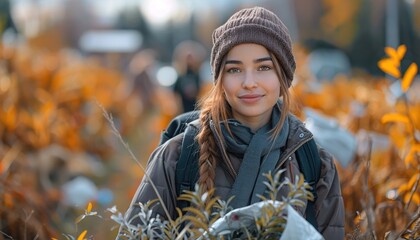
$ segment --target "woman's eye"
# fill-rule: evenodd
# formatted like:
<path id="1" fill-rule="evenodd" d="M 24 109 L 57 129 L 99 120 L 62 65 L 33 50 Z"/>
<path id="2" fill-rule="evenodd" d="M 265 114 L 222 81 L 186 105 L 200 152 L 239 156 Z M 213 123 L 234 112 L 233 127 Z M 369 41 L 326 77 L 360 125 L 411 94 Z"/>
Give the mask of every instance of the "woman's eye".
<path id="1" fill-rule="evenodd" d="M 272 69 L 272 67 L 265 65 L 261 66 L 257 69 L 260 71 L 267 71 Z"/>
<path id="2" fill-rule="evenodd" d="M 230 68 L 226 71 L 229 73 L 239 73 L 240 71 L 240 69 L 238 68 Z"/>

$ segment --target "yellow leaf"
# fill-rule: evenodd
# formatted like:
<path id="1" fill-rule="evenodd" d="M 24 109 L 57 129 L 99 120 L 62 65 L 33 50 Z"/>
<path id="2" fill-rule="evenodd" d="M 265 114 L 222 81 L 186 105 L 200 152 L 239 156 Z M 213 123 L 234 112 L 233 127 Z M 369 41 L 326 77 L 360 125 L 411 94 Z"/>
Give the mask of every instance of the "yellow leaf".
<path id="1" fill-rule="evenodd" d="M 412 202 L 417 205 L 420 204 L 420 197 L 418 193 L 417 192 L 413 194 L 412 198 Z"/>
<path id="2" fill-rule="evenodd" d="M 88 214 L 89 213 L 90 213 L 92 209 L 92 204 L 93 203 L 89 202 L 86 210 Z"/>
<path id="3" fill-rule="evenodd" d="M 420 174 L 418 173 L 416 174 L 414 174 L 411 178 L 408 184 L 407 185 L 408 189 L 410 189 L 410 192 L 412 188 L 416 181 L 417 181 Z"/>
<path id="4" fill-rule="evenodd" d="M 78 236 L 77 240 L 83 240 L 86 238 L 84 238 L 87 233 L 87 230 L 85 230 Z"/>
<path id="5" fill-rule="evenodd" d="M 405 156 L 404 162 L 407 167 L 412 166 L 416 166 L 417 161 L 416 160 L 415 155 L 418 153 L 420 153 L 420 144 L 415 144 L 413 145 L 412 145 L 410 150 L 406 157 Z"/>
<path id="6" fill-rule="evenodd" d="M 399 59 L 400 61 L 404 56 L 405 54 L 407 49 L 405 45 L 403 44 L 398 47 L 397 52 Z"/>
<path id="7" fill-rule="evenodd" d="M 382 117 L 381 122 L 385 124 L 385 123 L 392 122 L 399 122 L 407 124 L 409 123 L 409 120 L 407 116 L 397 113 L 389 113 L 387 114 L 386 114 Z"/>
<path id="8" fill-rule="evenodd" d="M 378 62 L 378 66 L 381 70 L 390 75 L 396 78 L 400 78 L 401 76 L 400 69 L 399 71 L 398 67 L 393 59 L 389 59 L 383 59 Z"/>
<path id="9" fill-rule="evenodd" d="M 411 199 L 412 202 L 417 204 L 420 203 L 420 198 L 418 194 L 419 193 L 414 193 Z M 405 194 L 404 197 L 404 203 L 408 203 L 408 202 L 410 198 L 411 192 L 409 192 Z"/>
<path id="10" fill-rule="evenodd" d="M 412 63 L 409 67 L 405 73 L 403 78 L 402 81 L 401 86 L 403 91 L 406 92 L 410 86 L 413 80 L 417 73 L 418 69 L 417 65 L 416 63 Z"/>
<path id="11" fill-rule="evenodd" d="M 420 152 L 420 144 L 415 144 L 411 146 L 411 151 L 415 153 L 416 152 Z"/>
<path id="12" fill-rule="evenodd" d="M 405 166 L 408 167 L 415 165 L 417 163 L 414 160 L 413 154 L 411 152 L 405 157 L 404 162 Z"/>
<path id="13" fill-rule="evenodd" d="M 402 184 L 397 190 L 397 194 L 400 195 L 408 190 L 407 184 Z"/>
<path id="14" fill-rule="evenodd" d="M 396 50 L 397 49 L 395 49 L 391 47 L 385 47 L 385 53 L 390 57 L 394 59 L 400 59 L 398 54 Z"/>
<path id="15" fill-rule="evenodd" d="M 302 186 L 304 184 L 305 180 L 304 176 L 302 175 L 304 174 L 300 174 L 299 179 L 298 186 Z"/>
<path id="16" fill-rule="evenodd" d="M 208 225 L 198 218 L 194 216 L 187 215 L 183 216 L 185 217 L 184 220 L 187 221 L 191 222 L 194 226 L 195 227 L 204 229 L 208 228 Z"/>

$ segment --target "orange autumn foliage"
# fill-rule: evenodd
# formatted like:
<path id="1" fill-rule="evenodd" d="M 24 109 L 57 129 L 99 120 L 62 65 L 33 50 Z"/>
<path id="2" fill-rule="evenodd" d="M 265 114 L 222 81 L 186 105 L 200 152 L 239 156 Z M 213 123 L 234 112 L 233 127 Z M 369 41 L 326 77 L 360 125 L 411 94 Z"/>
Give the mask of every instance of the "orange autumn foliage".
<path id="1" fill-rule="evenodd" d="M 118 146 L 111 144 L 113 136 L 98 104 L 114 114 L 115 119 L 122 119 L 121 129 L 131 128 L 129 121 L 125 121 L 127 114 L 122 111 L 128 99 L 136 99 L 134 95 L 124 92 L 127 83 L 121 73 L 103 67 L 80 56 L 64 52 L 49 51 L 22 46 L 16 49 L 7 48 L 0 46 L 0 194 L 0 214 L 1 230 L 16 239 L 33 238 L 47 239 L 61 234 L 53 227 L 62 224 L 54 211 L 61 203 L 60 184 L 73 175 L 90 175 L 94 170 L 88 168 L 87 157 L 80 156 L 95 156 L 99 161 L 107 162 Z M 50 152 L 57 156 L 49 156 Z M 50 177 L 59 175 L 57 179 Z M 139 117 L 135 114 L 132 118 Z M 29 214 L 34 214 L 29 219 Z"/>
<path id="2" fill-rule="evenodd" d="M 395 77 L 403 77 L 399 80 L 401 87 L 407 98 L 392 99 L 389 88 L 393 82 L 384 78 L 376 78 L 366 75 L 361 75 L 349 78 L 342 76 L 338 76 L 331 82 L 316 82 L 305 67 L 298 69 L 297 76 L 298 82 L 293 87 L 294 99 L 298 104 L 298 108 L 310 107 L 338 120 L 341 126 L 345 128 L 358 137 L 358 146 L 369 149 L 373 152 L 359 152 L 348 168 L 343 168 L 338 164 L 339 173 L 346 210 L 346 224 L 345 229 L 349 239 L 371 239 L 370 232 L 374 231 L 377 237 L 381 239 L 387 234 L 391 236 L 403 231 L 411 219 L 419 216 L 415 214 L 419 204 L 420 189 L 418 185 L 419 179 L 419 159 L 420 153 L 418 145 L 420 128 L 420 98 L 416 95 L 420 90 L 420 84 L 413 82 L 417 72 L 417 67 L 413 62 L 404 74 L 400 72 L 400 62 L 408 49 L 403 45 L 396 49 L 388 48 L 384 49 L 388 57 L 378 63 L 379 67 L 387 73 Z M 389 139 L 391 144 L 386 148 L 380 148 L 372 146 L 372 140 L 374 136 L 379 136 L 383 139 Z M 305 55 L 298 51 L 298 66 L 305 66 Z M 304 119 L 304 113 L 297 111 L 298 115 Z M 365 139 L 360 137 L 367 133 L 369 137 Z M 415 224 L 407 228 L 415 229 Z M 368 217 L 372 225 L 368 225 Z"/>
<path id="3" fill-rule="evenodd" d="M 127 93 L 125 84 L 120 73 L 104 68 L 93 62 L 77 56 L 22 47 L 18 50 L 0 49 L 0 59 L 4 64 L 0 71 L 0 134 L 1 138 L 0 157 L 0 175 L 5 176 L 0 183 L 4 190 L 0 194 L 1 221 L 23 226 L 24 215 L 15 209 L 37 210 L 29 223 L 40 238 L 60 235 L 50 224 L 51 207 L 61 201 L 60 193 L 55 189 L 42 187 L 37 179 L 40 173 L 41 165 L 37 154 L 54 145 L 60 145 L 71 152 L 78 151 L 91 153 L 106 161 L 117 144 L 112 139 L 108 124 L 96 104 L 97 101 L 118 120 L 121 133 L 125 136 L 138 126 L 143 134 L 158 135 L 176 112 L 164 111 L 149 118 L 149 129 L 136 125 L 147 122 L 141 116 L 141 110 L 129 112 L 130 106 L 139 107 L 138 98 Z M 359 237 L 369 229 L 367 218 L 374 215 L 374 229 L 381 240 L 387 232 L 399 232 L 406 226 L 419 203 L 419 188 L 412 192 L 418 182 L 419 153 L 420 101 L 414 96 L 420 89 L 414 80 L 417 70 L 417 66 L 411 65 L 404 74 L 400 72 L 400 62 L 408 49 L 402 46 L 397 49 L 386 48 L 387 60 L 379 64 L 389 74 L 400 78 L 402 90 L 410 97 L 408 104 L 400 100 L 390 101 L 388 88 L 393 83 L 388 79 L 362 75 L 350 77 L 339 76 L 332 82 L 315 82 L 305 68 L 305 53 L 297 53 L 298 64 L 296 83 L 291 89 L 298 108 L 311 107 L 337 119 L 343 127 L 359 137 L 362 132 L 384 136 L 392 142 L 385 148 L 372 148 L 368 138 L 358 143 L 375 151 L 361 152 L 346 169 L 338 166 L 346 210 L 346 233 Z M 154 96 L 162 109 L 171 110 L 174 106 L 162 90 Z M 125 170 L 141 179 L 141 173 L 136 167 Z M 156 144 L 146 137 L 148 152 L 152 151 Z M 77 238 L 85 239 L 88 231 L 83 231 Z M 296 109 L 296 114 L 303 119 L 305 115 Z M 84 158 L 75 165 L 83 165 Z M 92 205 L 88 205 L 88 214 L 92 209 Z M 133 193 L 128 193 L 127 202 Z M 21 229 L 16 228 L 16 237 Z"/>

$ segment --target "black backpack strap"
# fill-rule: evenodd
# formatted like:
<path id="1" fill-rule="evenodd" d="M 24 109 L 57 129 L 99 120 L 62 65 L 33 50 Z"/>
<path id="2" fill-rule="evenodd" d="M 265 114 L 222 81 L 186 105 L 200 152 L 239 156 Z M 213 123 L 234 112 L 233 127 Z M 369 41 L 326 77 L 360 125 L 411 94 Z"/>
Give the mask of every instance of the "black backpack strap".
<path id="1" fill-rule="evenodd" d="M 314 226 L 314 228 L 318 230 L 318 226 L 315 211 L 314 204 L 317 198 L 316 187 L 317 182 L 320 178 L 321 168 L 321 161 L 316 143 L 314 139 L 310 140 L 303 145 L 296 151 L 296 155 L 300 170 L 303 174 L 306 182 L 308 182 L 311 187 L 311 191 L 314 196 L 314 201 L 308 201 L 306 209 L 306 220 Z"/>
<path id="2" fill-rule="evenodd" d="M 186 190 L 190 191 L 194 191 L 195 184 L 198 179 L 199 174 L 198 169 L 199 147 L 197 140 L 195 138 L 198 132 L 198 128 L 197 128 L 190 123 L 185 130 L 181 148 L 180 156 L 176 165 L 175 181 L 176 187 L 176 192 L 178 197 Z M 186 201 L 182 201 L 178 200 L 177 205 L 181 210 L 190 204 Z"/>
<path id="3" fill-rule="evenodd" d="M 164 143 L 171 138 L 175 136 L 184 131 L 188 124 L 189 123 L 198 118 L 200 113 L 197 109 L 197 111 L 193 111 L 184 113 L 177 116 L 173 119 L 171 121 L 165 131 L 164 130 L 161 134 L 159 145 L 160 145 Z"/>

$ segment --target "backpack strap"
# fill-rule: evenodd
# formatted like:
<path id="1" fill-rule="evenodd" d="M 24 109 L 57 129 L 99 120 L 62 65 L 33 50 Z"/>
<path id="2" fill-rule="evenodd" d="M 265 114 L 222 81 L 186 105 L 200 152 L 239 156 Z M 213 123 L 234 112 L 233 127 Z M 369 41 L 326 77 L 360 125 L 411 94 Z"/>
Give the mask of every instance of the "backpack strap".
<path id="1" fill-rule="evenodd" d="M 321 168 L 321 161 L 316 143 L 314 139 L 310 140 L 303 145 L 296 151 L 296 155 L 300 170 L 303 174 L 306 182 L 308 182 L 311 187 L 311 191 L 314 196 L 314 201 L 308 201 L 305 213 L 306 215 L 306 220 L 314 226 L 314 228 L 318 230 L 318 226 L 315 212 L 315 208 L 314 204 L 317 198 L 316 187 L 317 182 L 320 178 Z"/>
<path id="2" fill-rule="evenodd" d="M 194 191 L 195 183 L 197 182 L 199 175 L 198 166 L 199 150 L 199 146 L 197 141 L 195 137 L 198 133 L 198 128 L 189 123 L 184 132 L 184 136 L 182 142 L 180 156 L 176 165 L 175 182 L 176 188 L 176 192 L 178 197 L 186 190 L 190 191 Z M 177 205 L 181 210 L 190 204 L 186 201 L 177 200 Z"/>
<path id="3" fill-rule="evenodd" d="M 198 110 L 194 111 L 183 113 L 177 116 L 171 120 L 166 129 L 166 130 L 161 133 L 159 145 L 161 145 L 171 138 L 177 135 L 182 132 L 184 132 L 188 124 L 189 123 L 198 118 L 200 113 Z"/>

